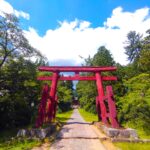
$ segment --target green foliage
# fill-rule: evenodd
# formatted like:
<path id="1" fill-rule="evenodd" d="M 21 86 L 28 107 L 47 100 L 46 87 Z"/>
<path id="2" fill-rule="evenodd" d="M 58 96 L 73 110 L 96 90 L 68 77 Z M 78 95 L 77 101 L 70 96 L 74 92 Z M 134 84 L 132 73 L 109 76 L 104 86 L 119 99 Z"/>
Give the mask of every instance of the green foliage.
<path id="1" fill-rule="evenodd" d="M 18 130 L 17 128 L 12 128 L 14 129 L 9 129 L 1 131 L 0 138 L 0 150 L 9 150 L 7 149 L 16 150 L 24 150 L 22 149 L 27 150 L 34 148 L 32 147 L 37 147 L 44 143 L 46 140 L 51 141 L 54 139 L 54 135 L 52 135 L 47 139 L 41 140 L 37 139 L 21 138 L 20 137 L 18 138 L 16 137 Z M 69 118 L 70 118 L 72 114 L 72 110 L 69 111 L 61 113 L 57 113 L 56 116 L 56 122 L 60 123 L 59 124 L 57 127 L 57 131 L 59 129 L 60 131 L 60 126 L 65 123 L 66 123 Z"/>
<path id="2" fill-rule="evenodd" d="M 141 71 L 142 70 L 145 72 L 149 72 L 150 70 L 150 58 L 149 60 L 150 56 L 150 43 L 148 47 L 144 47 L 142 51 L 141 50 L 140 60 L 139 58 L 139 63 L 141 67 Z"/>
<path id="3" fill-rule="evenodd" d="M 39 51 L 38 51 L 31 46 L 28 41 L 25 37 L 22 30 L 20 29 L 19 25 L 19 21 L 17 17 L 11 14 L 6 14 L 5 12 L 4 16 L 0 16 L 0 68 L 6 64 L 4 63 L 9 63 L 9 61 L 13 58 L 17 59 L 19 57 L 25 57 L 27 58 L 32 56 L 36 57 L 34 56 L 42 57 L 42 56 Z"/>
<path id="4" fill-rule="evenodd" d="M 125 48 L 126 52 L 125 51 L 126 55 L 127 53 L 128 59 L 130 62 L 134 62 L 138 61 L 138 60 L 140 56 L 140 52 L 142 48 L 142 42 L 141 44 L 142 38 L 143 37 L 139 34 L 138 34 L 134 31 L 130 31 L 127 36 L 128 40 L 126 41 L 127 45 Z"/>
<path id="5" fill-rule="evenodd" d="M 1 84 L 0 91 L 1 92 L 0 99 L 0 116 L 1 120 L 0 124 L 0 128 L 25 125 L 29 124 L 31 119 L 31 113 L 33 112 L 33 108 L 31 107 L 31 103 L 37 104 L 37 100 L 39 99 L 40 87 L 40 85 L 36 78 L 37 74 L 36 67 L 37 69 L 38 64 L 34 64 L 34 63 L 28 60 L 25 60 L 21 58 L 17 61 L 12 61 L 3 68 L 3 72 L 4 76 L 2 76 L 4 83 L 3 81 Z"/>
<path id="6" fill-rule="evenodd" d="M 31 149 L 32 147 L 37 146 L 41 144 L 41 141 L 39 141 L 31 139 L 21 138 L 17 138 L 16 136 L 18 129 L 14 128 L 13 129 L 9 129 L 1 131 L 0 138 L 0 150 L 9 150 L 7 149 L 16 150 L 27 149 Z"/>
<path id="7" fill-rule="evenodd" d="M 28 125 L 32 119 L 32 114 L 36 109 L 36 107 L 31 107 L 31 103 L 37 104 L 39 97 L 41 83 L 37 81 L 37 67 L 42 64 L 45 64 L 45 59 L 37 50 L 30 46 L 29 42 L 27 40 L 24 36 L 22 31 L 19 26 L 19 22 L 17 18 L 10 14 L 5 14 L 5 16 L 0 16 L 0 86 L 0 119 L 1 117 L 0 126 L 0 130 L 4 128 L 9 128 Z M 32 56 L 38 59 L 34 62 L 30 60 Z"/>
<path id="8" fill-rule="evenodd" d="M 12 138 L 12 139 L 4 143 L 0 144 L 0 150 L 9 150 L 7 149 L 16 150 L 24 150 L 22 149 L 27 150 L 34 148 L 32 147 L 40 146 L 41 142 L 41 141 L 30 139 L 20 139 Z"/>
<path id="9" fill-rule="evenodd" d="M 150 148 L 150 143 L 115 143 L 115 146 L 119 147 L 120 148 L 122 149 L 120 150 L 149 150 Z"/>
<path id="10" fill-rule="evenodd" d="M 68 118 L 69 120 L 71 116 L 73 111 L 71 110 L 69 111 L 64 112 L 60 113 L 57 113 L 56 116 L 56 120 L 58 120 L 60 122 L 65 122 L 63 123 L 67 122 Z"/>
<path id="11" fill-rule="evenodd" d="M 101 46 L 98 50 L 96 54 L 94 56 L 92 60 L 92 66 L 113 66 L 114 64 L 115 63 L 109 50 L 108 50 L 103 46 Z"/>
<path id="12" fill-rule="evenodd" d="M 62 112 L 70 110 L 73 98 L 73 85 L 72 81 L 60 81 L 58 84 L 57 94 L 58 98 L 58 112 Z"/>
<path id="13" fill-rule="evenodd" d="M 124 97 L 120 98 L 121 107 L 119 111 L 119 116 L 120 122 L 128 126 L 143 130 L 146 134 L 150 134 L 150 125 L 149 127 L 150 121 L 150 115 L 149 117 L 150 111 L 150 75 L 148 74 L 141 74 L 137 76 L 132 78 L 127 81 L 126 82 L 126 86 L 128 87 L 128 91 Z"/>
<path id="14" fill-rule="evenodd" d="M 79 109 L 79 111 L 81 115 L 84 119 L 85 121 L 89 122 L 98 121 L 98 117 L 97 114 L 95 114 L 88 112 L 83 109 Z"/>
<path id="15" fill-rule="evenodd" d="M 148 35 L 144 38 L 143 43 L 142 50 L 140 54 L 139 63 L 140 69 L 145 72 L 150 72 L 150 58 L 149 60 L 150 56 L 150 28 L 147 32 Z"/>
<path id="16" fill-rule="evenodd" d="M 92 82 L 84 81 L 85 82 L 81 81 L 82 82 L 78 81 L 80 82 L 78 83 L 76 88 L 78 95 L 78 100 L 79 98 L 81 108 L 83 108 L 87 111 L 91 112 L 96 113 L 96 105 L 95 103 L 96 99 L 95 101 L 96 93 L 96 88 L 95 84 L 97 83 L 90 81 Z"/>

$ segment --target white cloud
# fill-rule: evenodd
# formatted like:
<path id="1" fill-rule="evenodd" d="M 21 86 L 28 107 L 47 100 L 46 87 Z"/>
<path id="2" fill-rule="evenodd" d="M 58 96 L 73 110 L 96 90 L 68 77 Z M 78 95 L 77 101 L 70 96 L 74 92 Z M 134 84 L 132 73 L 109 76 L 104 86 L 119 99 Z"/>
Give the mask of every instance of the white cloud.
<path id="1" fill-rule="evenodd" d="M 9 3 L 4 0 L 0 0 L 0 15 L 3 15 L 3 12 L 7 13 L 11 13 L 17 16 L 18 17 L 22 17 L 28 20 L 30 19 L 30 15 L 29 14 L 22 11 L 15 10 Z"/>
<path id="2" fill-rule="evenodd" d="M 145 31 L 150 28 L 150 8 L 142 8 L 137 10 L 133 12 L 125 12 L 122 7 L 117 7 L 112 11 L 112 15 L 106 19 L 103 26 L 101 26 L 94 28 L 90 27 L 91 23 L 87 21 L 75 19 L 74 21 L 70 22 L 66 21 L 66 20 L 62 22 L 58 22 L 59 27 L 53 30 L 51 29 L 47 30 L 45 35 L 41 37 L 38 33 L 34 28 L 30 27 L 28 31 L 24 31 L 26 36 L 31 44 L 33 46 L 38 49 L 52 62 L 60 62 L 67 60 L 64 64 L 69 62 L 71 59 L 75 65 L 84 61 L 78 56 L 81 56 L 86 59 L 89 55 L 92 56 L 96 53 L 98 48 L 103 45 L 111 51 L 115 60 L 116 61 L 122 64 L 127 64 L 127 57 L 124 53 L 124 43 L 126 40 L 126 36 L 129 31 L 134 30 L 142 34 L 145 34 Z M 10 13 L 14 13 L 18 17 L 22 17 L 26 19 L 30 18 L 29 14 L 22 11 L 15 10 L 9 3 L 4 0 L 0 0 L 0 15 L 2 15 L 1 11 L 2 12 Z"/>
<path id="3" fill-rule="evenodd" d="M 125 12 L 121 7 L 117 7 L 119 8 L 114 9 L 110 18 L 107 18 L 106 22 L 104 22 L 104 26 L 100 27 L 92 28 L 90 25 L 91 23 L 87 21 L 83 21 L 77 20 L 70 22 L 65 21 L 63 22 L 59 22 L 59 27 L 53 30 L 49 29 L 43 37 L 40 37 L 35 29 L 31 28 L 27 31 L 25 31 L 25 35 L 29 40 L 31 44 L 38 49 L 44 54 L 46 55 L 51 62 L 53 61 L 57 62 L 57 60 L 71 60 L 77 64 L 83 61 L 79 56 L 79 55 L 85 58 L 87 58 L 89 55 L 92 56 L 96 53 L 98 48 L 103 45 L 110 50 L 114 57 L 115 61 L 116 61 L 122 64 L 127 64 L 127 57 L 124 53 L 124 43 L 126 40 L 126 36 L 129 31 L 134 30 L 142 34 L 145 34 L 145 31 L 150 28 L 150 17 L 149 8 L 145 8 L 139 9 L 134 12 Z"/>

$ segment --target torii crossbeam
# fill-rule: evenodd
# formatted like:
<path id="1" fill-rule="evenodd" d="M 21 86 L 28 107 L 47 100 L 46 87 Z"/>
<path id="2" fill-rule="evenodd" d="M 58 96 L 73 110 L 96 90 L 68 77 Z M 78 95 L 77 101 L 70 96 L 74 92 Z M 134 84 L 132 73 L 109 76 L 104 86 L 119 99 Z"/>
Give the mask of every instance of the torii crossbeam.
<path id="1" fill-rule="evenodd" d="M 56 92 L 58 80 L 71 80 L 96 81 L 98 95 L 96 98 L 96 106 L 98 114 L 99 119 L 101 119 L 103 123 L 108 125 L 109 124 L 114 128 L 118 128 L 119 126 L 117 119 L 116 107 L 115 105 L 114 98 L 111 86 L 107 86 L 106 89 L 107 94 L 106 95 L 104 94 L 103 81 L 108 81 L 117 80 L 117 77 L 113 76 L 102 76 L 101 73 L 103 72 L 116 71 L 117 67 L 95 67 L 75 66 L 41 66 L 40 68 L 39 66 L 39 71 L 49 72 L 53 72 L 52 76 L 42 76 L 38 77 L 38 80 L 52 80 L 51 87 L 50 89 L 48 85 L 44 85 L 42 95 L 41 102 L 39 108 L 38 117 L 36 123 L 36 127 L 40 126 L 45 122 L 49 121 L 50 122 L 55 118 L 57 103 Z M 60 73 L 62 72 L 73 72 L 76 74 L 73 76 L 61 76 Z M 95 74 L 95 76 L 82 76 L 78 73 L 82 73 L 80 72 L 91 72 Z M 106 109 L 107 106 L 109 110 Z"/>

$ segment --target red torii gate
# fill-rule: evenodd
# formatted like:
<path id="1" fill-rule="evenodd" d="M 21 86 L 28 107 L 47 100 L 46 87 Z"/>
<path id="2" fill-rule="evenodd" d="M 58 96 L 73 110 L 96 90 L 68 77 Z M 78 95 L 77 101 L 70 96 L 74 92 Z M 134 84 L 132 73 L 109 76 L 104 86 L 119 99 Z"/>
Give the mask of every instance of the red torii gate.
<path id="1" fill-rule="evenodd" d="M 38 67 L 39 71 L 53 72 L 52 76 L 42 76 L 38 77 L 38 80 L 50 80 L 52 81 L 51 85 L 51 89 L 46 83 L 44 86 L 42 91 L 42 95 L 41 102 L 39 106 L 38 115 L 38 117 L 36 121 L 36 127 L 40 127 L 43 123 L 47 122 L 51 122 L 55 117 L 56 113 L 57 101 L 56 92 L 58 80 L 81 80 L 85 81 L 89 80 L 93 81 L 94 79 L 96 82 L 97 87 L 98 95 L 96 98 L 96 106 L 98 114 L 99 119 L 101 119 L 103 123 L 107 125 L 109 124 L 114 128 L 118 128 L 119 126 L 118 122 L 117 121 L 117 115 L 115 103 L 112 88 L 111 86 L 107 86 L 106 89 L 106 94 L 104 94 L 103 81 L 106 81 L 117 80 L 117 77 L 113 76 L 103 76 L 102 77 L 101 72 L 115 71 L 117 67 L 95 67 L 75 66 L 40 66 L 42 67 Z M 61 72 L 73 72 L 76 74 L 73 76 L 60 76 L 59 73 Z M 95 76 L 80 76 L 79 73 L 81 72 L 90 72 L 95 73 Z"/>

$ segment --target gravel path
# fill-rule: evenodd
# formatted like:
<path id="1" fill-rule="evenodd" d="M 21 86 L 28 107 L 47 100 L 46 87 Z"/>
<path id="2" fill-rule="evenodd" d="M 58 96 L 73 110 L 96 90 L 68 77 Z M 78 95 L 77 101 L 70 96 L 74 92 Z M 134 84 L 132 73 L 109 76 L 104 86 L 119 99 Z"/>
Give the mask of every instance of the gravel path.
<path id="1" fill-rule="evenodd" d="M 100 141 L 99 138 L 98 134 L 94 131 L 90 124 L 84 121 L 82 117 L 80 115 L 77 109 L 75 109 L 71 117 L 68 121 L 66 125 L 63 126 L 63 127 L 57 136 L 57 137 L 56 141 L 52 144 L 50 150 L 106 150 Z"/>

